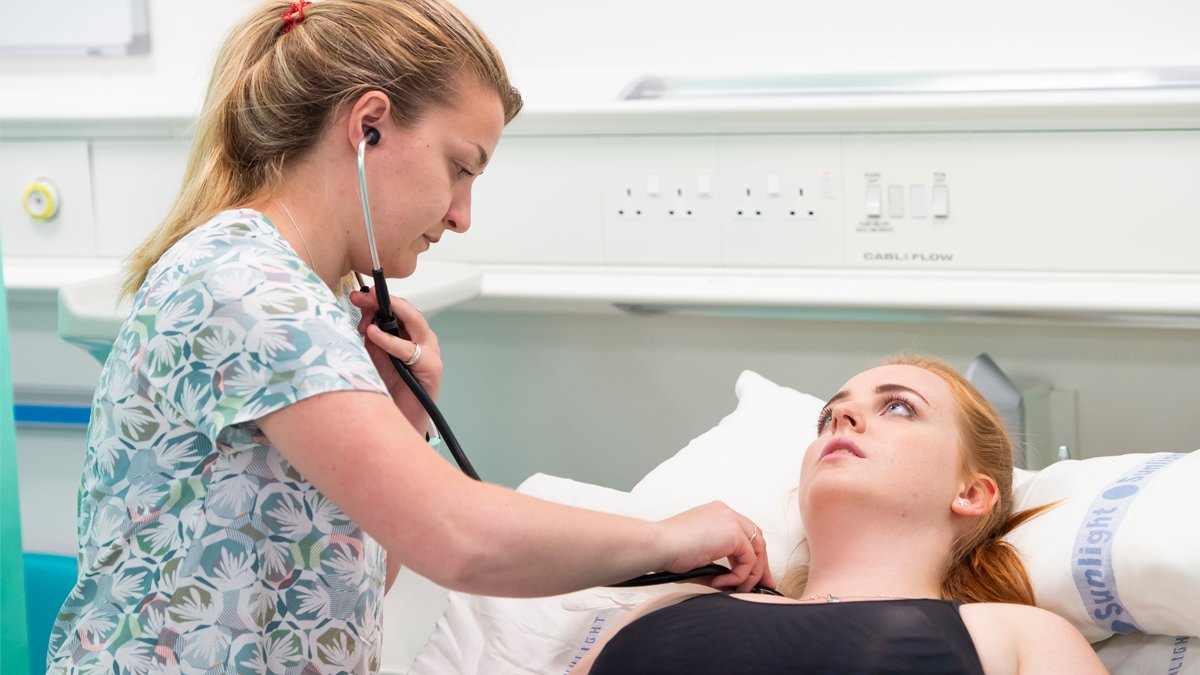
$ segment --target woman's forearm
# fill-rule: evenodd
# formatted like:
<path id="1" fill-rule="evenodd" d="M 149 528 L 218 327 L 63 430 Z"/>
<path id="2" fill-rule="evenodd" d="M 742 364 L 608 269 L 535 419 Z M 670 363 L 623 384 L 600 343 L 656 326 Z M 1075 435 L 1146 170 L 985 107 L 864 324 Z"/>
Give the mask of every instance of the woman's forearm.
<path id="1" fill-rule="evenodd" d="M 465 477 L 434 452 L 382 395 L 357 392 L 335 392 L 306 399 L 259 419 L 260 426 L 291 464 L 388 551 L 389 558 L 447 587 L 486 594 L 514 596 L 548 595 L 621 580 L 649 571 L 690 569 L 729 555 L 736 572 L 724 580 L 733 585 L 754 584 L 765 568 L 765 551 L 761 537 L 751 541 L 754 524 L 720 504 L 710 504 L 656 523 L 553 504 Z"/>
<path id="2" fill-rule="evenodd" d="M 561 593 L 622 580 L 647 572 L 665 569 L 673 561 L 668 546 L 668 532 L 663 524 L 589 511 L 542 501 L 495 485 L 475 484 L 469 496 L 457 502 L 441 530 L 454 553 L 450 556 L 459 562 L 443 571 L 429 570 L 438 582 L 457 590 L 518 597 Z"/>

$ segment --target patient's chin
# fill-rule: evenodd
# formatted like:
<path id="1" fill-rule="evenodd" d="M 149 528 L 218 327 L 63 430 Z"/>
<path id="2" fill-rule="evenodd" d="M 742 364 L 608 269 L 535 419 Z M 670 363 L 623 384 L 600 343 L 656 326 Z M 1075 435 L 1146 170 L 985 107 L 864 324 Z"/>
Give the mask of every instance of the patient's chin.
<path id="1" fill-rule="evenodd" d="M 830 471 L 822 467 L 814 467 L 800 488 L 800 507 L 806 521 L 811 517 L 831 508 L 847 506 L 857 508 L 870 505 L 877 507 L 879 499 L 879 487 L 873 487 L 864 475 L 839 467 L 830 467 Z"/>

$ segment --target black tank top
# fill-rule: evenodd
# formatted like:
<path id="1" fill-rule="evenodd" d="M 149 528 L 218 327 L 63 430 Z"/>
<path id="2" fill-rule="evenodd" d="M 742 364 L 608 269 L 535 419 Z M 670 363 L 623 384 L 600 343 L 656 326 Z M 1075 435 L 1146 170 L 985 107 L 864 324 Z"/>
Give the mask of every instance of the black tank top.
<path id="1" fill-rule="evenodd" d="M 597 658 L 591 671 L 592 675 L 621 675 L 821 673 L 856 674 L 982 674 L 983 670 L 973 642 L 959 614 L 959 602 L 927 599 L 809 604 L 784 604 L 747 601 L 721 594 L 701 595 L 640 617 L 615 634 Z"/>

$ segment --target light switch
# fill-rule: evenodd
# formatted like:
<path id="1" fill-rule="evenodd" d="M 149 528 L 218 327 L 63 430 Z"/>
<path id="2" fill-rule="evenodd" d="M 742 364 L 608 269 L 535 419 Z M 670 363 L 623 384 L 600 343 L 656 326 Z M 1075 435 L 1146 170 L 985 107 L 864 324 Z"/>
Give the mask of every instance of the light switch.
<path id="1" fill-rule="evenodd" d="M 905 213 L 905 200 L 904 187 L 901 185 L 888 185 L 888 211 L 891 218 L 899 219 L 904 217 Z"/>
<path id="2" fill-rule="evenodd" d="M 947 218 L 949 210 L 948 186 L 944 184 L 935 184 L 932 188 L 932 213 L 935 218 Z"/>
<path id="3" fill-rule="evenodd" d="M 661 189 L 659 176 L 656 174 L 647 175 L 646 184 L 646 190 L 647 196 L 656 197 L 660 194 Z"/>
<path id="4" fill-rule="evenodd" d="M 766 178 L 766 191 L 768 196 L 773 197 L 779 196 L 781 191 L 781 185 L 780 176 L 777 174 L 768 174 Z"/>
<path id="5" fill-rule="evenodd" d="M 832 173 L 828 171 L 823 171 L 821 177 L 821 196 L 824 198 L 831 198 L 835 197 L 835 187 Z"/>
<path id="6" fill-rule="evenodd" d="M 698 197 L 710 197 L 712 189 L 711 177 L 707 174 L 700 174 L 697 179 L 697 187 L 696 191 Z"/>
<path id="7" fill-rule="evenodd" d="M 928 217 L 928 187 L 922 184 L 914 184 L 909 186 L 909 205 L 910 217 L 921 219 Z"/>
<path id="8" fill-rule="evenodd" d="M 871 183 L 866 186 L 866 216 L 876 218 L 881 217 L 882 213 L 882 190 L 881 186 L 875 183 Z"/>

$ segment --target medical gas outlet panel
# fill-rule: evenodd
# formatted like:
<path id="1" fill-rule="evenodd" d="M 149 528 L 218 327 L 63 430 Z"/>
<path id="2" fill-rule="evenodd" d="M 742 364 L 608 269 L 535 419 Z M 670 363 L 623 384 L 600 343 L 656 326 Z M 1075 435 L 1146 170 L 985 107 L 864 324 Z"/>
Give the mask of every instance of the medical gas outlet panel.
<path id="1" fill-rule="evenodd" d="M 430 258 L 494 264 L 825 269 L 897 269 L 1200 274 L 1200 198 L 1200 130 L 1165 130 L 864 133 L 592 133 L 568 134 L 506 133 L 486 173 L 475 182 L 470 233 L 447 237 L 427 254 Z M 0 208 L 6 257 L 123 259 L 161 220 L 178 190 L 186 160 L 187 138 L 24 139 L 0 141 Z"/>
<path id="2" fill-rule="evenodd" d="M 664 251 L 675 250 L 670 264 L 757 267 L 839 267 L 854 263 L 911 264 L 951 262 L 962 253 L 949 208 L 950 176 L 965 176 L 966 168 L 943 152 L 925 156 L 924 167 L 901 161 L 872 161 L 871 150 L 836 136 L 806 138 L 742 138 L 696 149 L 679 140 L 640 149 L 658 154 L 641 158 L 649 168 L 668 163 L 664 158 L 683 154 L 690 169 L 650 170 L 642 174 L 628 166 L 630 157 L 617 152 L 610 156 L 604 187 L 603 227 L 606 262 L 620 264 L 660 264 Z M 861 168 L 853 176 L 846 173 L 846 152 Z"/>
<path id="3" fill-rule="evenodd" d="M 430 255 L 441 258 L 492 263 L 763 268 L 884 268 L 1072 272 L 1200 273 L 1200 205 L 1192 187 L 1200 180 L 1200 131 L 1147 131 L 682 135 L 558 137 L 513 136 L 503 139 L 491 166 L 475 187 L 473 225 L 468 237 L 447 237 Z"/>

